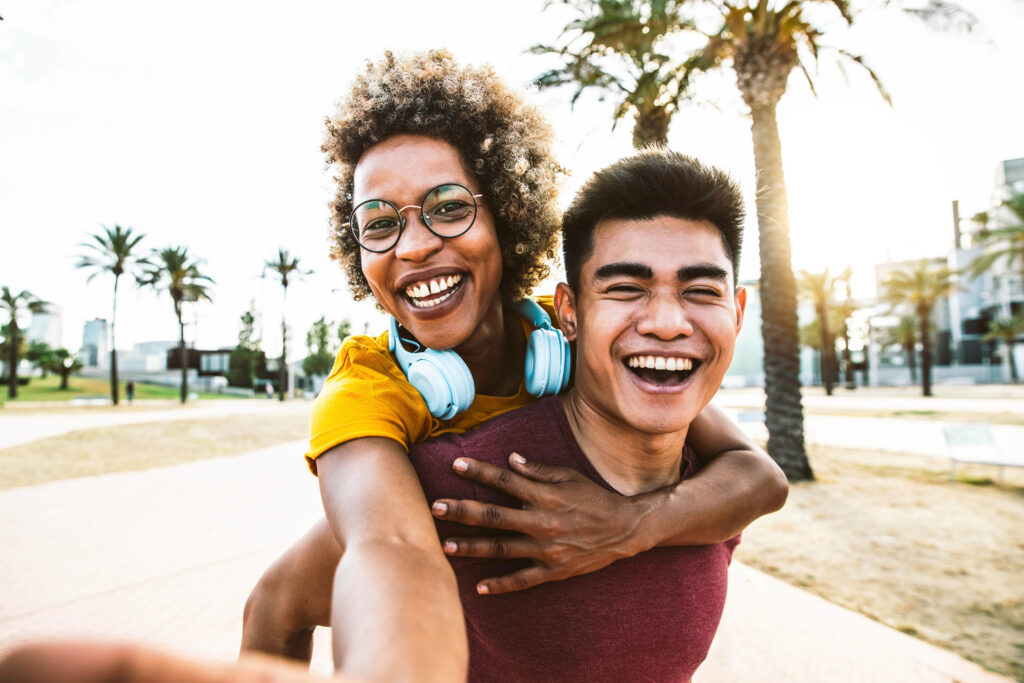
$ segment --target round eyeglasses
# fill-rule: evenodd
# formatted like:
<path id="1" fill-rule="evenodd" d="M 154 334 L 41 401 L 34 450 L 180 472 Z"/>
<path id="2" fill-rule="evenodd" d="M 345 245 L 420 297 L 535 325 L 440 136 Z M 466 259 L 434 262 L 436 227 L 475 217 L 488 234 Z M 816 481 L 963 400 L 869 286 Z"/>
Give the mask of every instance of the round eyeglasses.
<path id="1" fill-rule="evenodd" d="M 420 209 L 420 217 L 424 224 L 433 234 L 443 238 L 458 238 L 472 227 L 477 214 L 477 199 L 484 195 L 472 193 L 468 188 L 456 183 L 446 183 L 430 189 L 424 196 L 420 205 L 408 205 L 400 208 L 390 201 L 383 199 L 371 199 L 362 202 L 355 207 L 347 226 L 361 247 L 369 251 L 379 253 L 386 252 L 396 245 L 407 223 L 403 213 L 406 209 L 415 208 Z"/>

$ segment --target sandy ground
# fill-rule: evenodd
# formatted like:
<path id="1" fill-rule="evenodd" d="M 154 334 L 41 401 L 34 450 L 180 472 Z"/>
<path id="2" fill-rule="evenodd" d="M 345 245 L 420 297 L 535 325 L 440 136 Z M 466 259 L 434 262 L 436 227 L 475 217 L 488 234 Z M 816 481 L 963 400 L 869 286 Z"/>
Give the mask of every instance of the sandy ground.
<path id="1" fill-rule="evenodd" d="M 907 633 L 953 651 L 998 672 L 1024 681 L 1024 473 L 1023 469 L 1007 468 L 1000 483 L 997 467 L 958 467 L 958 481 L 950 482 L 945 460 L 909 455 L 880 454 L 863 451 L 812 447 L 810 455 L 818 481 L 793 485 L 785 509 L 756 522 L 747 531 L 735 557 L 745 563 Z"/>

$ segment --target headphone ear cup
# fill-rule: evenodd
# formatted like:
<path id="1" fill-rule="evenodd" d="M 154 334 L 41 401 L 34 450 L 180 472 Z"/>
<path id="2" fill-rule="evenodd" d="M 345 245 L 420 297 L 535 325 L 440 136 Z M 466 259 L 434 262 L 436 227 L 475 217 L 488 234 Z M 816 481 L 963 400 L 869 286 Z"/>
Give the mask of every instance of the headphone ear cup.
<path id="1" fill-rule="evenodd" d="M 449 419 L 468 408 L 472 403 L 475 391 L 472 376 L 462 359 L 453 351 L 438 351 L 429 349 L 416 354 L 416 358 L 407 368 L 407 377 L 409 381 L 423 397 L 432 416 L 441 419 Z"/>
<path id="2" fill-rule="evenodd" d="M 528 342 L 525 369 L 525 382 L 528 393 L 538 397 L 558 393 L 568 384 L 568 343 L 560 331 L 539 328 L 530 335 Z"/>

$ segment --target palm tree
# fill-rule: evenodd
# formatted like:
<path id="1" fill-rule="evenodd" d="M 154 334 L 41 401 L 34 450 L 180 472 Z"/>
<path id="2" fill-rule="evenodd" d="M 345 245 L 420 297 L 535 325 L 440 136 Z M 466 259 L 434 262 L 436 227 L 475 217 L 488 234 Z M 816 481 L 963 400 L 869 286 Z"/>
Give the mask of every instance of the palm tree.
<path id="1" fill-rule="evenodd" d="M 1000 203 L 1000 207 L 1006 210 L 1002 214 L 1005 218 L 1000 227 L 990 229 L 989 225 L 993 219 L 993 214 L 983 212 L 975 216 L 974 220 L 982 225 L 976 236 L 979 245 L 988 247 L 985 253 L 978 257 L 968 266 L 968 270 L 976 276 L 988 270 L 998 261 L 1005 259 L 1008 268 L 1019 267 L 1024 276 L 1024 192 L 1014 192 L 1011 196 Z"/>
<path id="2" fill-rule="evenodd" d="M 82 368 L 82 363 L 76 358 L 65 348 L 59 348 L 54 350 L 50 362 L 50 369 L 60 375 L 61 379 L 60 390 L 65 390 L 69 389 L 69 376 Z"/>
<path id="3" fill-rule="evenodd" d="M 1014 348 L 1018 337 L 1024 333 L 1024 310 L 1009 318 L 1002 318 L 994 320 L 989 324 L 989 332 L 983 337 L 983 341 L 990 341 L 994 339 L 999 339 L 1005 347 L 1009 360 L 1011 375 L 1011 381 L 1015 384 L 1019 382 L 1019 377 L 1014 354 Z"/>
<path id="4" fill-rule="evenodd" d="M 880 344 L 883 349 L 892 346 L 899 346 L 904 352 L 910 374 L 911 382 L 915 384 L 918 380 L 916 369 L 916 351 L 918 322 L 914 315 L 904 315 L 899 317 L 897 325 L 885 329 L 884 335 L 880 340 Z"/>
<path id="5" fill-rule="evenodd" d="M 116 341 L 115 331 L 117 311 L 117 298 L 119 279 L 122 275 L 133 270 L 138 261 L 137 252 L 132 252 L 143 238 L 143 234 L 133 234 L 133 228 L 123 228 L 117 224 L 112 228 L 101 226 L 103 231 L 91 235 L 92 240 L 79 245 L 91 251 L 79 257 L 76 267 L 91 270 L 86 282 L 90 282 L 97 276 L 108 272 L 114 277 L 110 333 L 111 372 L 110 377 L 112 404 L 117 405 L 119 401 Z"/>
<path id="6" fill-rule="evenodd" d="M 279 373 L 279 400 L 283 401 L 285 397 L 285 386 L 287 379 L 286 353 L 287 333 L 287 320 L 286 316 L 287 290 L 289 283 L 289 277 L 295 278 L 310 274 L 313 271 L 304 271 L 300 269 L 298 257 L 292 257 L 288 250 L 280 247 L 275 260 L 266 260 L 264 267 L 264 273 L 268 270 L 275 271 L 280 278 L 283 292 L 282 307 L 282 348 Z"/>
<path id="7" fill-rule="evenodd" d="M 640 0 L 594 0 L 575 7 L 582 15 L 563 29 L 561 46 L 535 45 L 529 50 L 535 54 L 554 54 L 561 59 L 563 65 L 539 75 L 534 81 L 541 89 L 572 84 L 575 88 L 571 101 L 573 106 L 585 90 L 597 91 L 601 97 L 610 93 L 616 102 L 612 126 L 630 113 L 634 117 L 633 144 L 637 148 L 654 143 L 666 144 L 669 125 L 680 104 L 688 95 L 689 82 L 701 58 L 694 54 L 680 61 L 665 40 L 673 33 L 695 29 L 691 20 L 682 16 L 683 2 L 644 2 Z"/>
<path id="8" fill-rule="evenodd" d="M 931 317 L 935 306 L 940 299 L 949 295 L 957 289 L 954 271 L 944 266 L 937 267 L 923 258 L 915 268 L 894 271 L 882 284 L 885 299 L 894 307 L 904 303 L 909 304 L 913 309 L 917 319 L 919 335 L 922 347 L 921 352 L 921 374 L 922 396 L 932 396 L 931 381 L 932 358 L 931 353 Z"/>
<path id="9" fill-rule="evenodd" d="M 813 303 L 818 323 L 816 327 L 820 337 L 817 346 L 820 350 L 820 372 L 826 395 L 831 396 L 836 379 L 835 340 L 832 329 L 832 315 L 833 297 L 838 279 L 830 274 L 827 267 L 822 273 L 812 273 L 805 270 L 799 271 L 798 286 L 801 294 Z"/>
<path id="10" fill-rule="evenodd" d="M 10 319 L 6 327 L 8 333 L 6 343 L 8 354 L 7 360 L 8 370 L 8 399 L 17 399 L 17 371 L 21 341 L 20 326 L 26 314 L 35 313 L 41 313 L 46 311 L 47 303 L 25 289 L 15 295 L 6 285 L 0 289 L 0 310 L 4 311 Z"/>
<path id="11" fill-rule="evenodd" d="M 184 302 L 212 301 L 206 287 L 213 283 L 212 279 L 199 271 L 200 262 L 191 260 L 186 247 L 180 246 L 154 250 L 146 258 L 138 260 L 142 273 L 136 277 L 139 286 L 148 286 L 157 291 L 166 290 L 170 295 L 179 327 L 179 343 L 182 378 L 180 399 L 183 404 L 187 401 L 187 374 L 188 366 L 184 335 L 184 325 L 182 309 Z"/>

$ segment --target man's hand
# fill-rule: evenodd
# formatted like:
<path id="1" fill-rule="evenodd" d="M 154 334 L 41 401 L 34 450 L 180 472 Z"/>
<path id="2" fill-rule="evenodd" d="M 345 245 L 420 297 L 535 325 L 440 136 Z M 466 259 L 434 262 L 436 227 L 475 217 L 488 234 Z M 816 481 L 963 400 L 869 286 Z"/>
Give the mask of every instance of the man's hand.
<path id="1" fill-rule="evenodd" d="M 519 537 L 445 538 L 444 549 L 448 555 L 468 557 L 506 559 L 528 558 L 534 560 L 534 565 L 510 574 L 485 580 L 477 585 L 478 594 L 497 594 L 510 592 L 598 570 L 617 560 L 647 549 L 634 538 L 640 518 L 647 508 L 641 496 L 631 498 L 606 490 L 574 469 L 530 462 L 516 453 L 509 456 L 510 471 L 468 458 L 457 458 L 453 467 L 458 474 L 523 501 L 523 510 L 469 500 L 440 499 L 433 503 L 432 512 L 438 518 L 469 525 L 514 531 L 524 535 Z"/>

